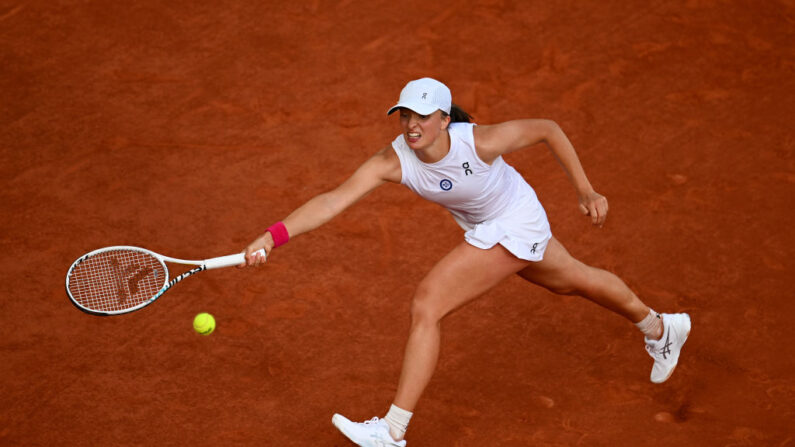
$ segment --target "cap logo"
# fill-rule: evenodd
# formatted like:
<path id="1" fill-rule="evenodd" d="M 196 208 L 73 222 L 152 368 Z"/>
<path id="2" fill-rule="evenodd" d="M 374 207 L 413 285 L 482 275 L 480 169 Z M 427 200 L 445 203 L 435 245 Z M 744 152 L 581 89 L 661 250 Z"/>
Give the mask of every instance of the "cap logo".
<path id="1" fill-rule="evenodd" d="M 425 100 L 427 99 L 427 92 L 426 92 L 422 94 L 422 98 L 420 99 Z"/>

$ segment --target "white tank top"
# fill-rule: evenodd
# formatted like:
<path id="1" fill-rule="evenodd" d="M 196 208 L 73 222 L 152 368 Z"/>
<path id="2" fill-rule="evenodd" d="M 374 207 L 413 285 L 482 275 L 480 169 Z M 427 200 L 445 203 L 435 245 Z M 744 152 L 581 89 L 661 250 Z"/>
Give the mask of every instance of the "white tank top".
<path id="1" fill-rule="evenodd" d="M 473 132 L 474 123 L 452 123 L 447 127 L 450 138 L 450 151 L 441 161 L 433 163 L 423 163 L 407 145 L 403 133 L 393 141 L 392 146 L 399 158 L 402 172 L 401 183 L 425 199 L 439 204 L 449 210 L 456 219 L 474 225 L 494 218 L 526 202 L 528 195 L 535 199 L 535 193 L 523 177 L 500 156 L 490 166 L 482 161 L 476 153 Z"/>

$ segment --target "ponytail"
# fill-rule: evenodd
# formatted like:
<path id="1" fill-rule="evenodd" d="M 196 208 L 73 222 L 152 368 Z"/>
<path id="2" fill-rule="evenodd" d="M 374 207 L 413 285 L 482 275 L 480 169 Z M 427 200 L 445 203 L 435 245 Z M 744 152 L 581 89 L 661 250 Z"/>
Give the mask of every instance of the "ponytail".
<path id="1" fill-rule="evenodd" d="M 451 119 L 451 122 L 467 122 L 467 123 L 472 121 L 472 116 L 460 107 L 453 103 L 451 106 L 451 110 L 449 115 Z"/>

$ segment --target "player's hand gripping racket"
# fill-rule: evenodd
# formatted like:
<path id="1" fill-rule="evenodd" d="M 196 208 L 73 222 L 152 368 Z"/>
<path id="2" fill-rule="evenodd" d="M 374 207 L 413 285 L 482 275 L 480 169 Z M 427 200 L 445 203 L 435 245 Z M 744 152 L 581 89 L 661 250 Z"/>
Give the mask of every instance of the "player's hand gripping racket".
<path id="1" fill-rule="evenodd" d="M 66 278 L 66 289 L 70 298 L 80 309 L 89 313 L 103 315 L 115 315 L 131 312 L 142 308 L 152 303 L 173 286 L 185 278 L 205 270 L 240 265 L 245 263 L 245 258 L 243 253 L 197 261 L 177 259 L 164 256 L 142 248 L 127 246 L 113 246 L 99 249 L 86 254 L 77 259 L 68 270 Z M 198 266 L 171 279 L 165 262 Z M 257 252 L 265 256 L 264 249 Z"/>

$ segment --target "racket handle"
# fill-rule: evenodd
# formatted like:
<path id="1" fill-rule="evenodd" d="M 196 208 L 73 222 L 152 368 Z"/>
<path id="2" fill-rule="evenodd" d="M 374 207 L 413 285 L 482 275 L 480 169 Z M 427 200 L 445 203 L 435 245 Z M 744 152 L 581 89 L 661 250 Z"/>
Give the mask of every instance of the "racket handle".
<path id="1" fill-rule="evenodd" d="M 211 269 L 227 267 L 240 265 L 245 263 L 245 253 L 239 253 L 237 254 L 213 258 L 205 260 L 204 264 L 207 270 Z M 258 253 L 265 257 L 266 257 L 265 249 L 261 249 L 253 253 L 255 254 Z"/>

